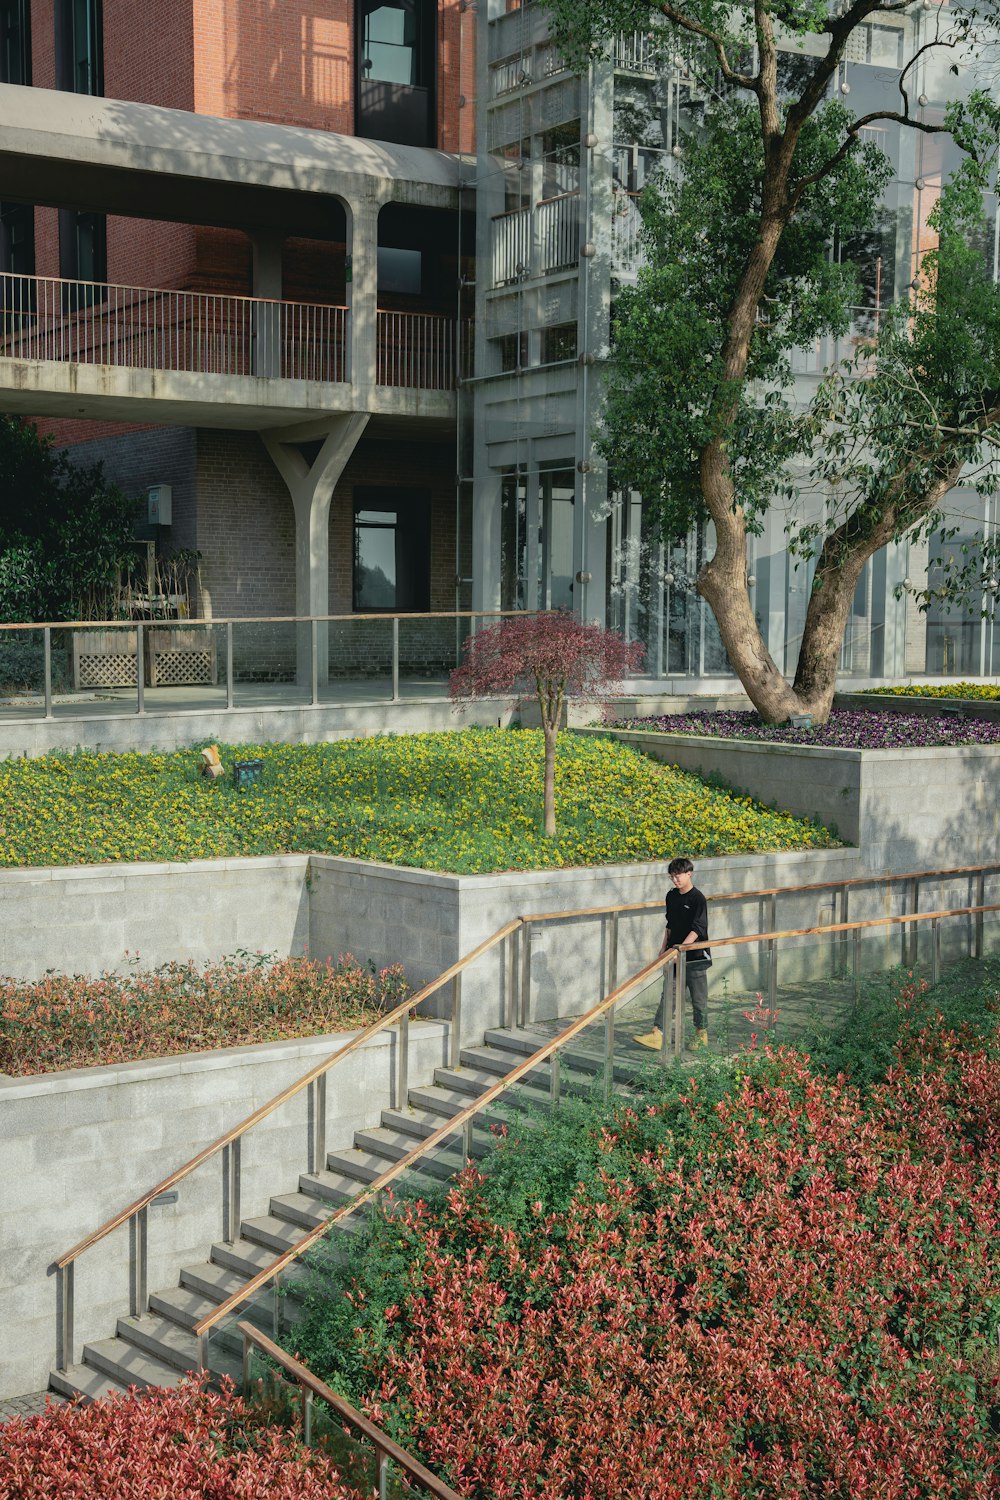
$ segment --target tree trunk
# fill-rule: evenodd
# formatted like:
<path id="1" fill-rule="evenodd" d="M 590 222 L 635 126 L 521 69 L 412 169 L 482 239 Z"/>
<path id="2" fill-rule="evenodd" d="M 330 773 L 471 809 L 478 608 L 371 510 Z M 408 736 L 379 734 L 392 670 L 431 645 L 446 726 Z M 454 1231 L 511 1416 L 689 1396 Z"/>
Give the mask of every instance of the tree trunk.
<path id="1" fill-rule="evenodd" d="M 554 781 L 555 775 L 555 761 L 558 725 L 543 724 L 544 749 L 544 832 L 546 837 L 552 838 L 556 836 L 555 797 Z"/>

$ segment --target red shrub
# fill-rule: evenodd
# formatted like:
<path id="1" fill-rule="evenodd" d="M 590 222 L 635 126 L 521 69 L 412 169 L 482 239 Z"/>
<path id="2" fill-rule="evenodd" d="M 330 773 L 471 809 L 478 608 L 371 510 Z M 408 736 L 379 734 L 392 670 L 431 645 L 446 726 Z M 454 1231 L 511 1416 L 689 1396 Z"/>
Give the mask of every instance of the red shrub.
<path id="1" fill-rule="evenodd" d="M 259 1428 L 241 1400 L 228 1391 L 218 1395 L 191 1383 L 175 1391 L 152 1391 L 80 1406 L 51 1407 L 44 1416 L 11 1421 L 0 1430 L 0 1498 L 8 1500 L 212 1500 L 363 1500 L 362 1492 L 342 1482 L 334 1465 L 321 1454 L 302 1449 L 284 1428 Z"/>
<path id="2" fill-rule="evenodd" d="M 470 1171 L 452 1197 L 451 1223 L 461 1219 L 461 1235 L 450 1241 L 446 1225 L 425 1230 L 430 1253 L 425 1293 L 396 1314 L 397 1338 L 385 1359 L 374 1411 L 395 1412 L 407 1440 L 469 1496 L 588 1500 L 832 1496 L 854 1499 L 985 1497 L 998 1493 L 995 1373 L 979 1355 L 1000 1313 L 1000 1211 L 996 1171 L 983 1157 L 983 1143 L 995 1141 L 1000 1090 L 984 1057 L 965 1053 L 951 1069 L 893 1078 L 865 1108 L 851 1088 L 813 1075 L 802 1056 L 765 1049 L 737 1090 L 714 1108 L 685 1100 L 692 1124 L 686 1156 L 646 1155 L 628 1180 L 605 1179 L 602 1197 L 581 1190 L 569 1208 L 519 1232 L 488 1221 L 479 1178 Z"/>

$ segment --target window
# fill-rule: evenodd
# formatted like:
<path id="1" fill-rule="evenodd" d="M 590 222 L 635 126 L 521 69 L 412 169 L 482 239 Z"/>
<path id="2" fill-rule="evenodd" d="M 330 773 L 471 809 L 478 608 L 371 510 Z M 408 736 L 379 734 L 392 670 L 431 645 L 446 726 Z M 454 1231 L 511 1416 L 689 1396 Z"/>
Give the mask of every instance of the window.
<path id="1" fill-rule="evenodd" d="M 357 488 L 354 493 L 354 569 L 353 608 L 359 612 L 415 612 L 428 610 L 430 606 L 430 497 L 428 491 Z"/>
<path id="2" fill-rule="evenodd" d="M 35 267 L 34 236 L 34 210 L 32 205 L 0 204 L 0 273 L 9 278 L 5 290 L 6 311 L 5 326 L 8 330 L 20 326 L 36 310 L 36 284 L 33 279 Z"/>
<path id="3" fill-rule="evenodd" d="M 31 85 L 30 0 L 0 0 L 0 82 L 21 85 Z"/>
<path id="4" fill-rule="evenodd" d="M 436 7 L 431 0 L 358 0 L 357 21 L 357 135 L 412 145 L 435 145 L 436 139 L 434 86 L 436 69 Z"/>
<path id="5" fill-rule="evenodd" d="M 107 281 L 106 217 L 102 214 L 61 209 L 59 216 L 60 248 L 60 276 L 67 281 L 88 283 L 83 286 L 63 286 L 64 311 L 70 312 L 103 299 L 103 293 L 91 283 L 101 284 Z"/>
<path id="6" fill-rule="evenodd" d="M 56 54 L 59 85 L 62 89 L 83 94 L 102 95 L 104 90 L 103 67 L 103 29 L 102 0 L 57 0 L 56 19 Z"/>
<path id="7" fill-rule="evenodd" d="M 392 293 L 419 296 L 422 290 L 422 251 L 415 249 L 402 249 L 380 245 L 377 250 L 377 280 L 379 293 Z"/>
<path id="8" fill-rule="evenodd" d="M 570 323 L 543 328 L 541 339 L 541 364 L 548 364 L 575 360 L 577 352 L 577 323 Z"/>

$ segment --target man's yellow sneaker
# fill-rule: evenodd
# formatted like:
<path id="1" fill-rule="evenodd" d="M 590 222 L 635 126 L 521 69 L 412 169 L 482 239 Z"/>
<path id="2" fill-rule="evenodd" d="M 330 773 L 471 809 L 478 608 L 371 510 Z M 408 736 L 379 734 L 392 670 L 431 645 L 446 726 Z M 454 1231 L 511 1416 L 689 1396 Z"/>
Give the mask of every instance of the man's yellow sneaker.
<path id="1" fill-rule="evenodd" d="M 663 1043 L 663 1037 L 660 1028 L 654 1027 L 649 1033 L 634 1037 L 634 1041 L 638 1044 L 653 1050 L 660 1050 Z"/>
<path id="2" fill-rule="evenodd" d="M 709 1048 L 709 1039 L 707 1029 L 698 1029 L 694 1037 L 684 1050 L 689 1053 L 694 1053 L 700 1050 Z"/>

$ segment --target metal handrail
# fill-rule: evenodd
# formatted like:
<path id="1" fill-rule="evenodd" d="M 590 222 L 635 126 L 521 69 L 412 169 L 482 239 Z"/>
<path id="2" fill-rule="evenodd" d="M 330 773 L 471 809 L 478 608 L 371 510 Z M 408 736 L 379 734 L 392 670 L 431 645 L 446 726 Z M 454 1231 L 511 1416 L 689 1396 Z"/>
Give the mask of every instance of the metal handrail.
<path id="1" fill-rule="evenodd" d="M 674 1054 L 680 1053 L 680 1000 L 683 989 L 686 954 L 700 950 L 766 942 L 771 946 L 783 939 L 854 932 L 876 927 L 930 922 L 937 938 L 937 924 L 942 918 L 1000 912 L 1000 904 L 863 920 L 859 922 L 747 935 L 729 939 L 705 941 L 667 950 L 613 989 L 602 1001 L 571 1023 L 431 1133 L 335 1211 L 191 1328 L 198 1341 L 199 1368 L 208 1368 L 208 1337 L 213 1327 L 246 1302 L 344 1220 L 406 1172 L 438 1144 L 462 1130 L 465 1141 L 465 1159 L 471 1159 L 471 1123 L 500 1096 L 538 1066 L 556 1054 L 582 1032 L 666 968 L 674 965 L 673 1008 Z M 668 1056 L 670 1027 L 664 1026 L 661 1060 Z"/>
<path id="2" fill-rule="evenodd" d="M 452 619 L 490 619 L 548 613 L 552 611 L 501 610 L 492 611 L 464 611 L 380 612 L 316 615 L 186 617 L 173 619 L 58 620 L 14 623 L 0 623 L 0 631 L 52 629 L 57 630 L 71 630 L 134 629 L 139 623 L 157 628 L 187 628 L 197 626 L 210 626 L 280 624 L 300 624 L 353 621 Z"/>
<path id="3" fill-rule="evenodd" d="M 138 1272 L 132 1289 L 133 1312 L 139 1314 L 144 1297 L 148 1205 L 218 1153 L 228 1152 L 229 1207 L 226 1216 L 226 1239 L 238 1234 L 241 1136 L 313 1083 L 317 1089 L 313 1143 L 317 1166 L 325 1154 L 326 1075 L 338 1062 L 367 1044 L 371 1038 L 398 1023 L 400 1030 L 396 1095 L 405 1099 L 408 1077 L 408 1030 L 410 1013 L 447 984 L 452 984 L 449 1048 L 452 1065 L 457 1065 L 461 1046 L 461 975 L 479 958 L 520 931 L 525 934 L 518 999 L 522 1023 L 529 1019 L 530 931 L 533 926 L 590 917 L 612 918 L 608 973 L 609 989 L 619 997 L 639 978 L 667 963 L 674 949 L 616 989 L 618 919 L 621 914 L 660 909 L 659 900 L 552 912 L 515 917 L 417 991 L 311 1068 L 305 1074 L 207 1146 L 51 1263 L 63 1279 L 60 1302 L 62 1368 L 73 1361 L 73 1269 L 77 1258 L 126 1222 L 136 1219 Z M 916 912 L 916 884 L 921 879 L 976 874 L 981 898 L 986 872 L 1000 867 L 995 863 L 946 871 L 866 878 L 720 894 L 712 902 L 769 899 L 773 915 L 778 895 L 841 888 L 842 913 L 846 916 L 846 886 L 914 881 L 913 911 L 905 916 L 782 932 L 759 933 L 737 938 L 712 940 L 710 946 L 717 947 L 819 933 L 824 934 L 953 914 Z M 211 1315 L 205 1329 L 306 1249 L 319 1234 L 314 1233 L 268 1267 Z M 456 1129 L 452 1119 L 371 1186 L 376 1192 L 422 1153 Z M 350 1201 L 349 1212 L 372 1195 L 366 1190 Z M 510 1000 L 510 1024 L 517 1022 L 512 985 Z M 955 910 L 963 912 L 994 910 L 981 904 Z M 338 1211 L 324 1223 L 329 1227 L 344 1215 Z M 563 1041 L 576 1034 L 573 1027 L 563 1037 Z M 511 951 L 511 977 L 515 972 Z"/>
<path id="4" fill-rule="evenodd" d="M 243 1368 L 242 1382 L 244 1397 L 248 1392 L 250 1347 L 256 1347 L 293 1379 L 303 1393 L 302 1427 L 304 1446 L 311 1446 L 312 1398 L 317 1396 L 367 1439 L 375 1447 L 379 1476 L 378 1493 L 385 1493 L 382 1482 L 384 1465 L 389 1460 L 437 1500 L 460 1500 L 458 1494 L 430 1471 L 416 1458 L 404 1450 L 387 1434 L 304 1366 L 251 1324 L 245 1321 L 236 1325 L 243 1338 Z"/>

